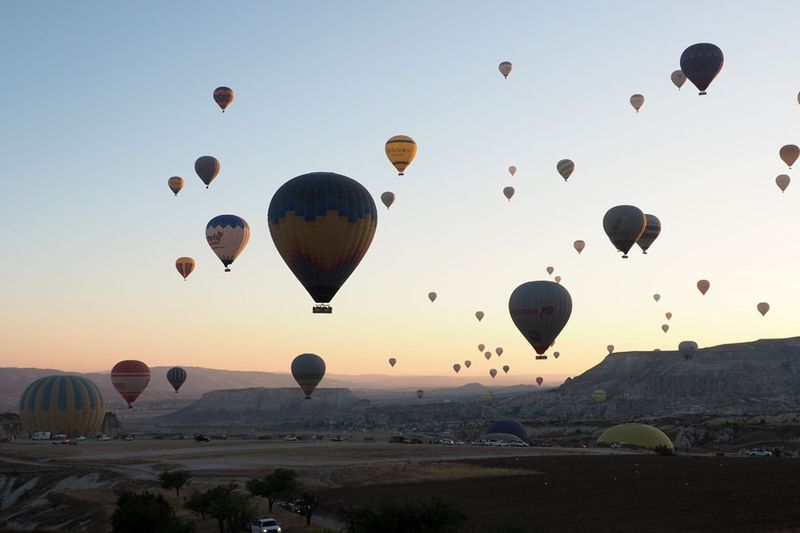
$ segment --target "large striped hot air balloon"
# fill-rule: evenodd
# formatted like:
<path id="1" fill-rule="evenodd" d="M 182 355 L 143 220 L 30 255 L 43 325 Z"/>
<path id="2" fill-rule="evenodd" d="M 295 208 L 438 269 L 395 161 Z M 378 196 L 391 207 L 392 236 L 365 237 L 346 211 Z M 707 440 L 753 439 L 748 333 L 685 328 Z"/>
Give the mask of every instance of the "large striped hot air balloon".
<path id="1" fill-rule="evenodd" d="M 181 367 L 176 366 L 169 369 L 166 375 L 168 382 L 172 385 L 174 389 L 176 394 L 187 378 L 187 374 L 186 370 Z"/>
<path id="2" fill-rule="evenodd" d="M 195 262 L 193 258 L 189 257 L 181 257 L 176 260 L 175 264 L 176 268 L 179 273 L 185 280 L 191 274 L 195 267 Z"/>
<path id="3" fill-rule="evenodd" d="M 331 313 L 330 302 L 364 257 L 373 239 L 377 224 L 377 209 L 371 195 L 360 183 L 343 175 L 326 172 L 314 172 L 293 178 L 280 187 L 271 200 L 268 210 L 268 223 L 271 236 L 278 251 L 288 266 L 316 303 L 313 312 Z"/>
<path id="4" fill-rule="evenodd" d="M 646 226 L 644 231 L 637 240 L 636 242 L 642 250 L 646 255 L 649 248 L 659 235 L 661 230 L 661 224 L 659 219 L 654 215 L 646 214 Z"/>
<path id="5" fill-rule="evenodd" d="M 213 97 L 218 106 L 221 107 L 223 114 L 234 98 L 234 91 L 228 87 L 222 86 L 215 89 L 213 93 Z"/>
<path id="6" fill-rule="evenodd" d="M 127 403 L 130 409 L 133 403 L 146 388 L 150 380 L 150 368 L 144 363 L 137 360 L 124 360 L 117 363 L 111 370 L 111 380 L 113 385 Z"/>
<path id="7" fill-rule="evenodd" d="M 553 344 L 570 317 L 572 309 L 572 300 L 570 294 L 562 285 L 548 281 L 531 281 L 518 286 L 512 293 L 509 300 L 509 312 L 514 323 L 540 356 Z"/>
<path id="8" fill-rule="evenodd" d="M 206 237 L 208 244 L 223 264 L 226 272 L 230 271 L 230 266 L 245 248 L 248 243 L 250 236 L 250 228 L 246 221 L 240 217 L 235 215 L 226 214 L 215 217 L 208 222 L 206 229 Z"/>
<path id="9" fill-rule="evenodd" d="M 207 187 L 208 188 L 211 182 L 218 176 L 221 167 L 219 160 L 212 156 L 200 156 L 195 163 L 195 170 L 197 174 Z"/>
<path id="10" fill-rule="evenodd" d="M 403 176 L 406 168 L 411 164 L 415 157 L 417 149 L 416 142 L 410 137 L 403 135 L 397 135 L 390 138 L 386 143 L 385 148 L 385 152 L 392 165 L 396 168 L 399 176 Z"/>
<path id="11" fill-rule="evenodd" d="M 37 379 L 26 388 L 20 397 L 19 406 L 20 420 L 23 430 L 30 432 L 44 431 L 55 434 L 63 433 L 70 437 L 81 436 L 94 436 L 101 427 L 105 414 L 104 398 L 97 386 L 90 380 L 84 377 L 69 375 L 54 375 Z"/>
<path id="12" fill-rule="evenodd" d="M 312 393 L 325 375 L 326 367 L 324 360 L 318 355 L 311 353 L 305 353 L 295 357 L 291 365 L 291 372 L 294 378 L 305 394 L 307 399 L 311 399 Z"/>

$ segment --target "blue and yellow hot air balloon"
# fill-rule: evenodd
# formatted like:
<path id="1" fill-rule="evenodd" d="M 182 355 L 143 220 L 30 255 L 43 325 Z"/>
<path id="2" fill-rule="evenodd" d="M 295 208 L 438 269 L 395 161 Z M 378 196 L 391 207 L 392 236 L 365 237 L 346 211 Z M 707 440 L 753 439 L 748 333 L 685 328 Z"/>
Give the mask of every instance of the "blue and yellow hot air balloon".
<path id="1" fill-rule="evenodd" d="M 271 236 L 278 251 L 290 269 L 312 297 L 316 305 L 312 310 L 316 313 L 330 313 L 332 309 L 328 304 L 364 257 L 373 239 L 377 223 L 377 209 L 371 195 L 359 182 L 342 175 L 326 172 L 314 172 L 293 178 L 280 187 L 271 200 L 268 210 L 268 224 Z"/>
<path id="2" fill-rule="evenodd" d="M 235 215 L 226 214 L 217 216 L 209 221 L 206 228 L 206 237 L 208 244 L 223 264 L 226 272 L 231 271 L 229 267 L 241 253 L 249 242 L 250 232 L 249 224 L 242 218 Z"/>
<path id="3" fill-rule="evenodd" d="M 94 436 L 100 428 L 104 419 L 105 411 L 103 396 L 95 383 L 85 377 L 70 375 L 53 375 L 37 379 L 25 389 L 19 400 L 20 421 L 24 431 L 32 432 L 42 431 L 54 433 L 63 433 L 70 437 L 79 436 Z"/>

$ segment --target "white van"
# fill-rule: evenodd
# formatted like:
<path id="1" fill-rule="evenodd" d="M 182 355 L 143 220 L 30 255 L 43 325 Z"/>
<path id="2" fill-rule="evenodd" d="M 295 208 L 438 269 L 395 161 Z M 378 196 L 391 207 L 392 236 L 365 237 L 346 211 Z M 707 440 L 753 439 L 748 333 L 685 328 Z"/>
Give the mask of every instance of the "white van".
<path id="1" fill-rule="evenodd" d="M 47 432 L 39 431 L 40 432 L 36 432 L 32 433 L 31 438 L 34 440 L 50 440 L 51 436 L 51 432 Z"/>

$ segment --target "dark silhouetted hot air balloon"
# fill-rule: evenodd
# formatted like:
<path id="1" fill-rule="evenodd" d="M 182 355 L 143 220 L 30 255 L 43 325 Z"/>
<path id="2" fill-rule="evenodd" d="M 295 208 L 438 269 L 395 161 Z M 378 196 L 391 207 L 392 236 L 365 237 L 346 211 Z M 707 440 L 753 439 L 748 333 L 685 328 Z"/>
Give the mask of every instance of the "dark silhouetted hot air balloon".
<path id="1" fill-rule="evenodd" d="M 627 254 L 630 249 L 643 233 L 646 226 L 646 218 L 644 213 L 639 209 L 633 206 L 627 205 L 619 205 L 608 210 L 603 219 L 603 228 L 609 238 L 616 248 L 623 253 L 623 258 L 628 258 Z"/>
<path id="2" fill-rule="evenodd" d="M 497 374 L 497 370 L 493 368 L 489 370 L 489 373 L 493 380 L 495 378 Z"/>
<path id="3" fill-rule="evenodd" d="M 471 364 L 472 364 L 470 360 L 466 360 L 465 359 L 464 364 L 466 368 L 470 368 Z"/>
<path id="4" fill-rule="evenodd" d="M 383 193 L 382 193 L 380 198 L 381 198 L 382 203 L 386 206 L 388 210 L 394 202 L 395 200 L 395 194 L 392 192 L 388 191 Z"/>
<path id="5" fill-rule="evenodd" d="M 546 267 L 546 272 L 550 275 L 552 275 L 554 271 L 554 267 L 550 266 Z"/>
<path id="6" fill-rule="evenodd" d="M 499 64 L 498 68 L 501 73 L 504 77 L 506 80 L 510 74 L 512 70 L 512 63 L 508 61 L 504 61 Z"/>
<path id="7" fill-rule="evenodd" d="M 248 243 L 250 236 L 250 228 L 246 221 L 239 216 L 227 214 L 215 217 L 208 222 L 206 229 L 206 237 L 208 244 L 223 264 L 226 272 L 231 271 L 229 267 L 241 253 Z"/>
<path id="8" fill-rule="evenodd" d="M 665 334 L 669 331 L 670 327 L 668 324 L 662 324 L 661 328 L 662 330 Z"/>
<path id="9" fill-rule="evenodd" d="M 475 314 L 476 319 L 480 322 L 483 318 L 484 316 L 484 312 L 482 311 L 477 311 Z"/>
<path id="10" fill-rule="evenodd" d="M 207 189 L 211 182 L 218 176 L 221 167 L 219 162 L 215 157 L 209 156 L 202 156 L 195 161 L 195 170 L 197 174 L 206 186 Z"/>
<path id="11" fill-rule="evenodd" d="M 580 254 L 583 250 L 585 247 L 585 242 L 582 240 L 576 240 L 573 245 L 576 251 Z"/>
<path id="12" fill-rule="evenodd" d="M 195 262 L 193 258 L 189 257 L 181 257 L 176 260 L 175 264 L 176 268 L 179 273 L 185 280 L 191 274 L 195 267 Z"/>
<path id="13" fill-rule="evenodd" d="M 671 75 L 671 80 L 676 87 L 680 90 L 682 86 L 685 82 L 687 78 L 683 71 L 679 70 L 674 70 Z"/>
<path id="14" fill-rule="evenodd" d="M 542 385 L 544 380 L 543 379 L 542 377 L 537 377 L 536 380 L 537 385 L 540 386 Z"/>
<path id="15" fill-rule="evenodd" d="M 417 390 L 416 393 L 418 399 L 422 399 L 424 396 L 424 391 L 420 389 L 421 390 Z"/>
<path id="16" fill-rule="evenodd" d="M 630 97 L 630 103 L 637 113 L 642 106 L 645 100 L 643 95 L 639 94 L 635 94 Z"/>
<path id="17" fill-rule="evenodd" d="M 724 56 L 722 50 L 714 44 L 708 43 L 700 43 L 689 46 L 683 53 L 680 58 L 680 64 L 681 70 L 688 79 L 698 88 L 700 95 L 705 95 L 708 87 L 721 70 L 724 62 Z"/>
<path id="18" fill-rule="evenodd" d="M 31 433 L 41 431 L 57 434 L 63 433 L 70 437 L 84 436 L 93 437 L 101 427 L 105 414 L 105 403 L 99 388 L 90 379 L 80 376 L 59 374 L 38 378 L 23 391 L 19 401 L 19 420 L 23 430 Z"/>
<path id="19" fill-rule="evenodd" d="M 779 156 L 790 169 L 800 156 L 800 148 L 796 145 L 790 144 L 792 145 L 784 145 L 779 151 Z"/>
<path id="20" fill-rule="evenodd" d="M 612 344 L 608 344 L 610 345 L 607 345 L 608 354 L 612 354 L 614 352 L 615 346 Z"/>
<path id="21" fill-rule="evenodd" d="M 757 304 L 757 309 L 763 317 L 769 311 L 770 307 L 770 305 L 766 302 L 761 302 Z"/>
<path id="22" fill-rule="evenodd" d="M 791 181 L 788 175 L 783 174 L 775 177 L 775 183 L 783 193 L 789 185 Z"/>
<path id="23" fill-rule="evenodd" d="M 292 375 L 305 394 L 307 399 L 311 399 L 312 393 L 325 375 L 326 367 L 324 360 L 318 355 L 311 353 L 305 353 L 295 357 L 291 364 L 291 371 Z"/>
<path id="24" fill-rule="evenodd" d="M 417 150 L 416 142 L 410 137 L 403 135 L 397 135 L 390 138 L 386 143 L 385 148 L 385 152 L 392 165 L 396 168 L 399 176 L 403 176 L 406 168 L 411 164 L 415 157 Z"/>
<path id="25" fill-rule="evenodd" d="M 359 182 L 342 175 L 324 172 L 314 172 L 293 178 L 280 187 L 271 200 L 268 211 L 269 230 L 276 248 L 292 272 L 306 289 L 317 305 L 313 308 L 313 312 L 331 313 L 329 303 L 365 256 L 373 239 L 377 224 L 377 210 L 371 195 Z"/>
<path id="26" fill-rule="evenodd" d="M 187 374 L 186 370 L 181 367 L 176 366 L 169 369 L 166 375 L 168 381 L 174 389 L 176 394 L 187 378 Z"/>
<path id="27" fill-rule="evenodd" d="M 434 302 L 435 301 L 437 297 L 437 293 L 435 292 L 429 292 L 428 295 L 429 300 L 432 302 Z"/>
<path id="28" fill-rule="evenodd" d="M 657 302 L 659 301 L 661 297 L 660 294 L 657 293 L 653 295 L 653 299 Z"/>
<path id="29" fill-rule="evenodd" d="M 517 170 L 517 167 L 513 165 L 512 165 L 508 167 L 508 171 L 511 176 L 513 177 L 515 174 Z"/>
<path id="30" fill-rule="evenodd" d="M 174 176 L 168 179 L 168 186 L 175 196 L 181 191 L 184 185 L 184 181 L 182 177 Z"/>
<path id="31" fill-rule="evenodd" d="M 515 191 L 514 187 L 508 186 L 503 189 L 503 194 L 507 199 L 509 202 L 515 193 Z"/>
<path id="32" fill-rule="evenodd" d="M 485 358 L 488 360 L 490 360 L 492 353 L 493 352 L 488 351 L 484 353 Z"/>
<path id="33" fill-rule="evenodd" d="M 670 312 L 666 312 L 665 315 L 666 319 L 669 320 L 672 318 L 672 313 Z"/>
<path id="34" fill-rule="evenodd" d="M 571 175 L 574 171 L 575 165 L 573 161 L 569 159 L 563 159 L 557 162 L 557 170 L 558 172 L 566 182 Z"/>
<path id="35" fill-rule="evenodd" d="M 494 350 L 498 357 L 500 357 L 504 353 L 504 349 L 502 347 L 498 347 Z"/>
<path id="36" fill-rule="evenodd" d="M 397 359 L 393 357 L 392 357 L 388 359 L 388 361 L 391 367 L 393 367 L 396 365 L 397 361 Z"/>
<path id="37" fill-rule="evenodd" d="M 124 360 L 117 363 L 111 370 L 111 380 L 113 385 L 127 403 L 130 409 L 133 403 L 146 388 L 150 380 L 150 368 L 144 363 L 137 360 Z"/>
<path id="38" fill-rule="evenodd" d="M 685 360 L 689 360 L 693 358 L 698 349 L 697 343 L 693 341 L 683 341 L 679 343 L 678 350 L 683 356 Z"/>
<path id="39" fill-rule="evenodd" d="M 479 352 L 483 352 L 485 348 L 485 345 L 483 344 L 479 344 L 477 347 Z"/>
<path id="40" fill-rule="evenodd" d="M 704 295 L 706 294 L 710 287 L 710 283 L 708 280 L 702 279 L 697 282 L 697 287 L 703 296 Z"/>
<path id="41" fill-rule="evenodd" d="M 458 373 L 460 372 L 461 366 L 459 363 L 454 363 L 452 367 L 455 372 Z"/>
<path id="42" fill-rule="evenodd" d="M 509 365 L 504 365 L 502 368 L 505 374 L 509 373 L 510 367 Z"/>
<path id="43" fill-rule="evenodd" d="M 222 110 L 223 114 L 234 98 L 234 91 L 228 87 L 222 86 L 215 89 L 213 93 L 213 97 L 215 101 Z"/>
<path id="44" fill-rule="evenodd" d="M 570 316 L 572 308 L 572 300 L 568 291 L 561 285 L 548 281 L 531 281 L 518 286 L 512 293 L 509 300 L 509 312 L 514 323 L 538 354 L 542 355 L 554 342 L 558 335 L 565 326 Z"/>
<path id="45" fill-rule="evenodd" d="M 553 357 L 556 359 L 558 359 L 560 356 L 560 352 L 556 351 L 553 353 Z"/>
<path id="46" fill-rule="evenodd" d="M 646 255 L 649 248 L 659 235 L 661 230 L 661 224 L 659 219 L 654 215 L 646 214 L 646 226 L 644 231 L 636 242 L 642 250 Z"/>

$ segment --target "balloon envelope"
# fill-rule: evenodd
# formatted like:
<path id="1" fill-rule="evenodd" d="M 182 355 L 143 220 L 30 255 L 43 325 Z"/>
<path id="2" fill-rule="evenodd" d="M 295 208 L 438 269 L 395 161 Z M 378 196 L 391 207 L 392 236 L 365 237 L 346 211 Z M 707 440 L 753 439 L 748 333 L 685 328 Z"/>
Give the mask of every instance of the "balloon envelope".
<path id="1" fill-rule="evenodd" d="M 493 352 L 488 351 L 484 353 L 485 358 L 488 360 L 490 360 L 492 353 Z"/>
<path id="2" fill-rule="evenodd" d="M 466 368 L 470 368 L 471 364 L 472 364 L 470 360 L 466 360 L 465 359 L 464 364 Z"/>
<path id="3" fill-rule="evenodd" d="M 724 62 L 724 56 L 721 49 L 715 45 L 710 43 L 697 43 L 685 49 L 680 58 L 680 65 L 682 73 L 700 90 L 699 95 L 705 95 L 708 87 L 713 80 L 720 72 Z"/>
<path id="4" fill-rule="evenodd" d="M 576 251 L 580 254 L 583 250 L 585 247 L 585 242 L 582 240 L 576 240 L 573 245 Z"/>
<path id="5" fill-rule="evenodd" d="M 646 214 L 646 223 L 645 230 L 637 240 L 636 242 L 642 250 L 645 255 L 649 248 L 659 235 L 661 230 L 661 224 L 659 219 L 654 215 Z"/>
<path id="6" fill-rule="evenodd" d="M 497 370 L 493 368 L 489 370 L 489 373 L 493 380 L 495 378 L 497 374 Z"/>
<path id="7" fill-rule="evenodd" d="M 223 264 L 226 272 L 230 271 L 230 266 L 246 247 L 250 237 L 250 228 L 246 221 L 240 217 L 235 215 L 226 214 L 217 216 L 209 221 L 206 228 L 206 237 L 208 244 Z"/>
<path id="8" fill-rule="evenodd" d="M 222 86 L 215 89 L 213 93 L 213 97 L 215 101 L 224 112 L 233 100 L 234 98 L 234 91 L 228 87 Z"/>
<path id="9" fill-rule="evenodd" d="M 710 287 L 710 283 L 708 280 L 702 279 L 696 283 L 698 290 L 702 293 L 700 294 L 705 295 L 707 291 L 708 291 Z"/>
<path id="10" fill-rule="evenodd" d="M 478 350 L 479 352 L 483 352 L 485 348 L 485 345 L 483 344 L 479 344 L 478 346 Z"/>
<path id="11" fill-rule="evenodd" d="M 685 82 L 687 78 L 683 71 L 679 70 L 674 70 L 671 75 L 671 80 L 679 90 Z"/>
<path id="12" fill-rule="evenodd" d="M 173 387 L 177 394 L 178 391 L 185 381 L 187 377 L 187 371 L 181 367 L 176 366 L 168 370 L 166 376 L 168 381 Z"/>
<path id="13" fill-rule="evenodd" d="M 380 198 L 381 198 L 382 203 L 389 209 L 394 202 L 395 200 L 395 194 L 392 192 L 389 191 L 382 193 Z"/>
<path id="14" fill-rule="evenodd" d="M 553 357 L 557 359 L 560 357 L 560 352 L 557 351 L 553 353 Z"/>
<path id="15" fill-rule="evenodd" d="M 510 367 L 509 365 L 504 365 L 502 368 L 505 374 L 509 373 Z"/>
<path id="16" fill-rule="evenodd" d="M 657 293 L 653 295 L 653 299 L 657 302 L 659 301 L 661 297 L 660 294 Z"/>
<path id="17" fill-rule="evenodd" d="M 800 147 L 793 145 L 784 145 L 779 151 L 779 155 L 786 165 L 791 169 L 793 164 L 795 163 L 800 155 Z"/>
<path id="18" fill-rule="evenodd" d="M 494 350 L 498 357 L 500 357 L 504 353 L 504 349 L 502 347 L 498 347 Z"/>
<path id="19" fill-rule="evenodd" d="M 184 185 L 184 181 L 183 178 L 177 176 L 173 176 L 168 179 L 168 186 L 176 197 Z"/>
<path id="20" fill-rule="evenodd" d="M 640 94 L 635 94 L 630 97 L 630 104 L 633 106 L 637 113 L 638 113 L 644 102 L 644 96 Z"/>
<path id="21" fill-rule="evenodd" d="M 552 275 L 554 271 L 554 267 L 550 266 L 546 267 L 546 272 L 550 275 Z"/>
<path id="22" fill-rule="evenodd" d="M 175 264 L 176 268 L 179 273 L 185 280 L 191 274 L 195 267 L 195 262 L 193 258 L 189 257 L 181 257 L 176 260 Z"/>
<path id="23" fill-rule="evenodd" d="M 627 258 L 627 254 L 630 249 L 643 233 L 646 227 L 647 221 L 645 215 L 641 210 L 634 206 L 628 205 L 619 205 L 608 210 L 604 216 L 603 221 L 603 227 L 606 234 L 617 249 L 623 253 L 623 258 Z"/>
<path id="24" fill-rule="evenodd" d="M 573 161 L 569 159 L 563 159 L 557 162 L 557 171 L 566 182 L 574 171 L 575 165 Z"/>
<path id="25" fill-rule="evenodd" d="M 666 334 L 670 328 L 671 327 L 667 324 L 663 324 L 661 327 L 662 331 Z"/>
<path id="26" fill-rule="evenodd" d="M 130 408 L 132 404 L 146 388 L 150 380 L 150 368 L 144 363 L 137 360 L 124 360 L 117 363 L 111 370 L 111 380 L 113 385 L 127 403 Z"/>
<path id="27" fill-rule="evenodd" d="M 757 304 L 757 309 L 763 317 L 769 310 L 771 306 L 766 302 L 761 302 Z"/>
<path id="28" fill-rule="evenodd" d="M 665 313 L 665 315 L 668 321 L 669 320 L 672 318 L 672 313 L 670 312 Z"/>
<path id="29" fill-rule="evenodd" d="M 548 281 L 530 281 L 518 286 L 512 293 L 509 299 L 509 312 L 514 323 L 538 354 L 543 354 L 553 343 L 569 319 L 572 309 L 572 300 L 568 291 L 561 285 Z"/>
<path id="30" fill-rule="evenodd" d="M 606 391 L 601 389 L 597 389 L 592 392 L 592 398 L 595 402 L 600 403 L 604 402 L 605 401 L 607 396 Z"/>
<path id="31" fill-rule="evenodd" d="M 403 135 L 397 135 L 390 138 L 386 143 L 385 148 L 385 152 L 389 160 L 398 172 L 398 176 L 403 176 L 405 170 L 411 163 L 414 159 L 417 151 L 417 146 L 415 141 L 410 137 Z"/>
<path id="32" fill-rule="evenodd" d="M 312 393 L 325 375 L 326 367 L 324 360 L 318 355 L 311 353 L 305 353 L 295 357 L 291 364 L 291 372 L 295 380 L 306 395 L 306 399 L 310 399 Z"/>
<path id="33" fill-rule="evenodd" d="M 343 175 L 326 172 L 315 172 L 296 177 L 288 181 L 278 189 L 271 199 L 268 210 L 268 225 L 273 242 L 289 268 L 317 304 L 328 304 L 357 267 L 367 252 L 375 234 L 377 223 L 377 209 L 371 195 L 360 183 Z"/>
<path id="34" fill-rule="evenodd" d="M 504 77 L 506 80 L 512 70 L 512 63 L 508 61 L 504 61 L 499 64 L 498 68 L 501 73 Z"/>
<path id="35" fill-rule="evenodd" d="M 195 170 L 197 174 L 207 187 L 208 188 L 210 184 L 218 175 L 220 171 L 220 162 L 215 157 L 209 156 L 202 156 L 195 161 Z"/>
<path id="36" fill-rule="evenodd" d="M 613 344 L 609 344 L 607 347 L 608 353 L 611 354 L 614 352 L 615 347 Z"/>
<path id="37" fill-rule="evenodd" d="M 683 355 L 684 359 L 688 360 L 693 358 L 698 349 L 697 343 L 693 341 L 683 341 L 679 343 L 678 349 L 682 356 Z"/>
<path id="38" fill-rule="evenodd" d="M 785 191 L 789 185 L 791 180 L 788 175 L 783 174 L 776 177 L 775 180 L 776 185 L 780 188 L 781 191 Z"/>
<path id="39" fill-rule="evenodd" d="M 424 391 L 420 389 L 416 391 L 416 396 L 417 394 L 418 399 L 422 399 L 424 395 Z"/>
<path id="40" fill-rule="evenodd" d="M 63 433 L 70 437 L 83 436 L 92 437 L 100 430 L 105 414 L 105 403 L 99 388 L 86 377 L 60 374 L 38 378 L 26 387 L 19 399 L 19 420 L 23 430 L 29 432 L 46 431 L 54 434 Z"/>

